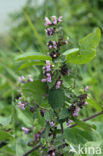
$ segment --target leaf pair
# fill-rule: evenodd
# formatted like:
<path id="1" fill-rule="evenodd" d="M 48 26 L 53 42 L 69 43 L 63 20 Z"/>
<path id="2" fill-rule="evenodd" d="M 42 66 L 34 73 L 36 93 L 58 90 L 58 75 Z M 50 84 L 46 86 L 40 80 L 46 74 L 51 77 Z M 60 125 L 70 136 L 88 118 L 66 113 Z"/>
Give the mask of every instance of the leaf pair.
<path id="1" fill-rule="evenodd" d="M 37 52 L 33 52 L 35 53 L 27 53 L 20 55 L 17 57 L 16 56 L 16 60 L 21 61 L 26 61 L 26 63 L 23 63 L 19 68 L 19 69 L 23 69 L 34 65 L 38 66 L 42 66 L 46 64 L 45 63 L 44 61 L 49 60 L 51 60 L 51 57 L 50 56 L 42 55 L 44 54 Z M 31 62 L 28 62 L 29 61 Z"/>

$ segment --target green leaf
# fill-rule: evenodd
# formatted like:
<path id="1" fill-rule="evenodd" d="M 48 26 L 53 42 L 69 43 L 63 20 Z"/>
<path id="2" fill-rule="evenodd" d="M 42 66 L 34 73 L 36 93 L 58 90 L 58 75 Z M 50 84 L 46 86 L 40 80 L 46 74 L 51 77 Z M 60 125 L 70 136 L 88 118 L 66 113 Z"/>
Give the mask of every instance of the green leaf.
<path id="1" fill-rule="evenodd" d="M 4 126 L 7 126 L 11 121 L 11 116 L 7 117 L 4 117 L 0 116 L 0 124 Z"/>
<path id="2" fill-rule="evenodd" d="M 94 58 L 96 54 L 96 50 L 94 49 L 80 49 L 80 50 L 73 53 L 67 55 L 66 57 L 66 61 L 67 63 L 80 64 L 85 64 L 89 62 Z"/>
<path id="3" fill-rule="evenodd" d="M 35 53 L 28 53 L 22 54 L 16 57 L 16 60 L 20 61 L 21 60 L 26 60 L 24 61 L 29 60 L 43 60 L 41 61 L 51 60 L 51 57 L 46 55 L 42 55 L 44 54 L 37 52 L 33 52 Z"/>
<path id="4" fill-rule="evenodd" d="M 86 130 L 90 130 L 95 127 L 95 126 L 91 124 L 91 125 L 78 119 L 74 119 L 74 120 L 78 127 L 80 127 L 84 129 L 84 130 L 88 129 Z"/>
<path id="5" fill-rule="evenodd" d="M 90 98 L 86 98 L 88 99 L 86 100 L 89 104 L 90 107 L 91 105 L 91 107 L 96 109 L 97 111 L 101 111 L 102 109 L 101 105 L 100 105 L 94 100 Z"/>
<path id="6" fill-rule="evenodd" d="M 18 119 L 24 123 L 27 127 L 30 127 L 32 125 L 32 121 L 30 117 L 28 117 L 30 116 L 26 114 L 25 115 L 23 111 L 18 108 L 17 110 L 16 108 L 17 114 Z"/>
<path id="7" fill-rule="evenodd" d="M 36 66 L 41 66 L 45 65 L 45 62 L 37 61 L 33 62 L 29 62 L 22 64 L 19 68 L 19 70 L 30 67 L 35 65 Z"/>
<path id="8" fill-rule="evenodd" d="M 53 118 L 53 113 L 50 109 L 50 111 L 46 111 L 44 116 L 45 120 L 50 122 Z"/>
<path id="9" fill-rule="evenodd" d="M 60 134 L 54 139 L 54 146 L 57 147 L 64 144 L 63 143 L 64 136 Z"/>
<path id="10" fill-rule="evenodd" d="M 10 133 L 2 131 L 1 129 L 0 131 L 0 141 L 9 140 L 13 139 L 12 135 Z"/>
<path id="11" fill-rule="evenodd" d="M 95 31 L 89 34 L 85 37 L 79 41 L 80 48 L 81 47 L 86 49 L 89 48 L 96 48 L 98 45 L 100 41 L 101 33 L 100 29 L 98 28 L 94 30 Z"/>
<path id="12" fill-rule="evenodd" d="M 79 48 L 72 48 L 74 49 L 70 49 L 63 53 L 64 56 L 65 54 L 65 56 L 69 54 L 74 53 L 79 51 Z"/>
<path id="13" fill-rule="evenodd" d="M 65 98 L 64 90 L 60 88 L 61 89 L 56 89 L 54 88 L 49 91 L 49 95 L 48 99 L 50 106 L 54 109 L 58 109 L 64 106 Z"/>
<path id="14" fill-rule="evenodd" d="M 62 108 L 59 114 L 59 118 L 60 120 L 63 119 L 67 118 L 69 114 L 68 109 L 64 108 Z"/>
<path id="15" fill-rule="evenodd" d="M 47 91 L 46 84 L 45 84 L 39 80 L 35 80 L 37 81 L 25 83 L 22 88 L 22 90 L 23 94 L 27 97 L 33 97 L 33 98 L 36 102 L 40 102 L 40 101 L 42 97 L 46 92 Z"/>
<path id="16" fill-rule="evenodd" d="M 101 137 L 99 134 L 100 133 L 98 133 L 93 129 L 89 130 L 85 129 L 87 130 L 75 127 L 73 128 L 66 128 L 64 131 L 64 135 L 67 140 L 67 142 L 68 140 L 70 144 L 79 145 L 77 144 L 82 144 L 82 145 L 89 141 L 97 141 L 102 138 Z"/>
<path id="17" fill-rule="evenodd" d="M 98 28 L 96 29 L 95 30 L 95 31 L 91 33 L 79 41 L 79 49 L 77 48 L 68 50 L 62 55 L 66 55 L 66 61 L 67 63 L 80 64 L 85 64 L 89 62 L 95 57 L 96 53 L 96 49 L 95 49 L 98 45 L 100 41 L 101 33 L 99 28 Z"/>

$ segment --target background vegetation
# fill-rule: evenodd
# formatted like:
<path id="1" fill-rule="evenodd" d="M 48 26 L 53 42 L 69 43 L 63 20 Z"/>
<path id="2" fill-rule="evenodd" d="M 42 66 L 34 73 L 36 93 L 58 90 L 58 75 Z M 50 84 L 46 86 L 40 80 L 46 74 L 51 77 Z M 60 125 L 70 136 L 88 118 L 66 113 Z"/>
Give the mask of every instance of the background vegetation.
<path id="1" fill-rule="evenodd" d="M 47 40 L 44 31 L 44 20 L 45 16 L 50 16 L 54 15 L 58 16 L 62 15 L 64 20 L 63 28 L 66 35 L 70 37 L 70 40 L 68 48 L 76 47 L 78 40 L 90 32 L 95 28 L 98 27 L 101 29 L 102 35 L 101 42 L 97 51 L 97 55 L 94 60 L 90 63 L 86 65 L 78 66 L 78 71 L 76 77 L 77 77 L 76 84 L 80 86 L 84 84 L 89 86 L 89 94 L 90 98 L 88 108 L 81 113 L 81 119 L 101 110 L 101 106 L 103 109 L 103 65 L 102 67 L 103 57 L 102 53 L 103 49 L 103 0 L 50 0 L 44 0 L 43 4 L 35 5 L 36 0 L 28 0 L 24 7 L 19 12 L 11 13 L 9 18 L 11 19 L 12 26 L 10 31 L 9 36 L 7 41 L 1 41 L 0 54 L 0 132 L 0 156 L 14 156 L 16 151 L 16 156 L 22 156 L 24 152 L 31 148 L 26 146 L 31 137 L 25 136 L 21 130 L 22 125 L 29 126 L 31 122 L 31 117 L 28 113 L 25 114 L 17 108 L 15 99 L 20 95 L 18 91 L 20 88 L 18 82 L 18 77 L 21 75 L 26 75 L 31 74 L 35 80 L 38 74 L 39 76 L 39 69 L 35 67 L 31 67 L 26 69 L 18 70 L 20 64 L 15 60 L 16 56 L 22 53 L 37 51 L 40 52 L 47 53 L 46 44 Z M 103 138 L 102 124 L 103 120 L 102 115 L 90 121 L 88 121 L 97 126 L 97 130 Z M 10 132 L 7 134 L 4 132 L 6 131 Z M 39 155 L 37 152 L 34 156 Z M 9 135 L 13 133 L 13 136 Z M 15 139 L 13 137 L 14 135 Z"/>

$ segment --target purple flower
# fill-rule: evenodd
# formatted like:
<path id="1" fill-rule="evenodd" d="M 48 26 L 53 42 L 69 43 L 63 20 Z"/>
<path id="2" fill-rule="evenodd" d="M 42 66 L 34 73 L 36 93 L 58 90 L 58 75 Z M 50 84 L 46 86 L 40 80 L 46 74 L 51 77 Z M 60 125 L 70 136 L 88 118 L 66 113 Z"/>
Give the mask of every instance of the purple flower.
<path id="1" fill-rule="evenodd" d="M 70 71 L 68 69 L 67 73 L 68 77 L 70 75 Z"/>
<path id="2" fill-rule="evenodd" d="M 47 77 L 51 77 L 50 73 L 47 73 L 46 75 Z"/>
<path id="3" fill-rule="evenodd" d="M 47 79 L 42 79 L 41 81 L 43 82 L 47 82 Z"/>
<path id="4" fill-rule="evenodd" d="M 65 44 L 68 44 L 69 38 L 68 36 L 66 40 L 65 39 Z"/>
<path id="5" fill-rule="evenodd" d="M 46 60 L 46 65 L 49 66 L 50 66 L 50 61 L 48 60 Z"/>
<path id="6" fill-rule="evenodd" d="M 56 41 L 53 41 L 53 48 L 57 49 L 55 48 L 57 48 L 57 44 Z"/>
<path id="7" fill-rule="evenodd" d="M 23 111 L 25 108 L 25 104 L 20 101 L 18 104 L 18 105 Z"/>
<path id="8" fill-rule="evenodd" d="M 37 141 L 40 137 L 40 134 L 38 133 L 35 134 L 35 138 Z"/>
<path id="9" fill-rule="evenodd" d="M 29 82 L 33 82 L 32 75 L 28 75 L 28 80 Z"/>
<path id="10" fill-rule="evenodd" d="M 24 76 L 20 76 L 22 77 L 19 77 L 19 81 L 20 83 L 24 83 L 25 81 L 23 80 L 25 80 Z"/>
<path id="11" fill-rule="evenodd" d="M 67 125 L 67 126 L 71 126 L 70 125 L 73 121 L 72 120 L 68 120 Z"/>
<path id="12" fill-rule="evenodd" d="M 49 36 L 53 35 L 54 31 L 52 28 L 49 28 L 45 30 L 46 32 Z"/>
<path id="13" fill-rule="evenodd" d="M 84 105 L 88 105 L 88 102 L 85 102 Z"/>
<path id="14" fill-rule="evenodd" d="M 46 70 L 48 73 L 51 69 L 50 68 L 50 61 L 48 60 L 46 60 Z"/>
<path id="15" fill-rule="evenodd" d="M 53 121 L 51 121 L 50 124 L 51 128 L 52 127 L 55 125 Z"/>
<path id="16" fill-rule="evenodd" d="M 52 152 L 52 156 L 55 156 L 55 152 Z"/>
<path id="17" fill-rule="evenodd" d="M 61 22 L 62 22 L 62 18 L 64 17 L 60 16 L 57 21 L 58 23 Z"/>
<path id="18" fill-rule="evenodd" d="M 51 82 L 52 80 L 51 81 L 51 76 L 49 77 L 47 77 L 47 82 Z"/>
<path id="19" fill-rule="evenodd" d="M 46 66 L 46 70 L 48 73 L 51 69 L 50 68 L 50 66 Z"/>
<path id="20" fill-rule="evenodd" d="M 52 23 L 47 16 L 46 18 L 45 16 L 45 26 L 48 26 L 52 24 Z"/>
<path id="21" fill-rule="evenodd" d="M 80 110 L 80 108 L 76 108 L 76 109 L 73 114 L 73 116 L 78 116 L 78 114 Z"/>
<path id="22" fill-rule="evenodd" d="M 53 24 L 57 24 L 56 17 L 57 16 L 52 16 L 53 18 Z"/>
<path id="23" fill-rule="evenodd" d="M 56 85 L 56 89 L 60 88 L 61 84 L 61 81 L 57 81 Z"/>
<path id="24" fill-rule="evenodd" d="M 87 91 L 89 87 L 87 85 L 84 89 L 85 93 Z"/>
<path id="25" fill-rule="evenodd" d="M 28 134 L 29 130 L 28 128 L 22 127 L 22 131 L 23 130 L 25 134 Z"/>

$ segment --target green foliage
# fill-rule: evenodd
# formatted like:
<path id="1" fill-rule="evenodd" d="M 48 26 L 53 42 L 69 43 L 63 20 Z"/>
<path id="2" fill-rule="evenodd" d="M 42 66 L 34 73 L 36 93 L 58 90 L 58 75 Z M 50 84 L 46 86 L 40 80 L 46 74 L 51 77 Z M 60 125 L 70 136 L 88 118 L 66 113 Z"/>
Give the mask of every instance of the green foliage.
<path id="1" fill-rule="evenodd" d="M 64 30 L 64 37 L 66 33 L 70 37 L 69 46 L 66 46 L 66 52 L 63 53 L 66 59 L 69 68 L 72 66 L 68 63 L 75 64 L 84 64 L 89 62 L 95 57 L 96 53 L 96 49 L 100 40 L 100 29 L 103 31 L 103 4 L 102 0 L 89 1 L 81 0 L 76 1 L 74 0 L 46 1 L 41 5 L 36 5 L 34 0 L 29 0 L 23 8 L 23 11 L 16 12 L 11 15 L 13 26 L 11 29 L 8 40 L 9 45 L 0 45 L 3 47 L 7 47 L 7 49 L 0 49 L 0 115 L 0 143 L 6 141 L 8 144 L 0 148 L 0 156 L 8 156 L 15 155 L 15 149 L 16 147 L 16 155 L 21 156 L 33 147 L 28 147 L 28 142 L 31 142 L 31 138 L 34 138 L 34 134 L 40 130 L 44 127 L 44 119 L 49 122 L 54 119 L 54 115 L 48 105 L 47 98 L 43 103 L 41 96 L 45 94 L 45 92 L 48 97 L 48 92 L 44 85 L 41 87 L 41 80 L 36 84 L 38 76 L 40 73 L 39 66 L 45 65 L 45 60 L 51 60 L 51 57 L 41 54 L 41 52 L 39 56 L 39 50 L 46 54 L 47 50 L 45 48 L 46 41 L 44 31 L 44 24 L 43 20 L 45 16 L 58 15 L 63 15 L 65 24 L 63 24 Z M 80 66 L 78 65 L 76 70 L 74 65 L 71 70 L 69 78 L 67 80 L 65 77 L 65 83 L 64 87 L 66 88 L 66 95 L 70 97 L 71 90 L 70 86 L 76 87 L 75 93 L 76 95 L 78 91 L 83 92 L 83 87 L 80 91 L 79 88 L 84 84 L 89 86 L 89 91 L 91 96 L 87 99 L 88 104 L 87 108 L 80 112 L 80 118 L 83 119 L 96 112 L 101 110 L 103 106 L 103 69 L 102 65 L 103 59 L 102 53 L 103 49 L 102 43 L 101 42 L 97 50 L 98 56 L 89 64 Z M 77 148 L 78 142 L 84 146 L 86 144 L 89 146 L 100 146 L 103 150 L 102 137 L 103 139 L 102 124 L 103 121 L 102 116 L 93 119 L 87 123 L 89 124 L 83 124 L 83 122 L 75 121 L 79 125 L 73 129 L 67 128 L 64 123 L 65 128 L 64 133 L 67 140 L 67 144 L 74 144 Z M 36 103 L 40 102 L 40 106 L 43 107 L 45 114 L 43 119 L 40 114 L 36 114 L 35 110 L 30 116 L 31 112 L 28 110 L 22 111 L 18 108 L 15 110 L 16 103 L 12 97 L 17 98 L 19 93 L 17 91 L 19 88 L 17 81 L 19 75 L 26 75 L 31 73 L 33 74 L 34 82 L 25 84 L 22 86 L 23 92 L 25 97 L 29 96 L 29 100 L 34 99 L 35 97 Z M 67 116 L 67 108 L 61 109 L 61 107 L 64 102 L 60 102 L 64 99 L 60 92 L 58 95 L 59 99 L 55 99 L 54 92 L 52 96 L 54 100 L 54 104 L 50 98 L 50 104 L 56 111 L 59 107 L 59 118 L 64 120 Z M 21 127 L 25 125 L 28 129 L 29 127 L 33 127 L 33 132 L 25 136 L 21 130 Z M 63 143 L 63 137 L 59 134 L 56 139 L 54 139 L 56 148 Z M 50 91 L 54 87 L 57 80 L 58 75 L 54 75 L 53 83 L 48 84 Z M 64 155 L 66 156 L 70 155 L 77 156 L 77 154 L 68 153 L 70 147 L 64 148 Z M 46 130 L 43 137 L 48 139 L 49 129 L 49 123 L 46 127 Z M 70 99 L 66 96 L 64 101 L 68 103 L 66 107 L 71 104 Z M 39 156 L 41 152 L 37 150 L 37 152 L 33 152 L 31 155 Z M 91 33 L 82 39 L 81 38 L 93 30 L 95 28 L 95 32 Z M 15 133 L 17 143 L 15 148 L 15 139 L 13 137 Z M 24 53 L 23 51 L 27 51 L 28 55 L 23 53 L 20 57 L 21 52 Z M 16 63 L 15 57 L 21 60 Z M 75 82 L 72 80 L 75 74 Z M 91 130 L 90 131 L 91 127 L 96 128 Z M 34 53 L 30 53 L 31 49 Z M 59 101 L 60 105 L 56 103 Z M 37 52 L 35 57 L 35 51 Z M 18 71 L 19 68 L 22 71 Z M 42 88 L 40 91 L 39 87 Z M 87 127 L 89 128 L 87 132 Z M 9 134 L 9 129 L 11 129 Z M 12 139 L 14 141 L 12 144 Z M 2 44 L 1 40 L 0 44 Z"/>
<path id="2" fill-rule="evenodd" d="M 16 60 L 20 61 L 21 60 L 27 61 L 28 60 L 39 60 L 43 61 L 47 60 L 51 60 L 51 57 L 50 56 L 42 55 L 44 54 L 37 52 L 35 52 L 31 54 L 30 53 L 26 53 L 21 55 L 16 58 Z"/>
<path id="3" fill-rule="evenodd" d="M 48 100 L 50 105 L 53 109 L 59 109 L 64 106 L 65 98 L 64 90 L 63 89 L 59 89 L 57 90 L 53 88 L 53 90 L 52 88 L 49 92 Z"/>
<path id="4" fill-rule="evenodd" d="M 89 62 L 93 59 L 96 54 L 96 49 L 95 49 L 98 45 L 100 41 L 100 29 L 98 28 L 92 33 L 91 33 L 79 41 L 79 49 L 75 48 L 77 49 L 73 49 L 65 52 L 64 55 L 66 55 L 66 61 L 67 63 L 80 64 L 84 64 Z"/>
<path id="5" fill-rule="evenodd" d="M 89 129 L 89 131 L 86 129 L 87 130 L 83 129 L 82 129 L 74 127 L 75 128 L 69 128 L 65 129 L 64 134 L 65 137 L 69 143 L 73 145 L 76 145 L 81 144 L 79 145 L 83 144 L 82 145 L 89 141 L 96 141 L 102 138 L 101 137 L 99 134 L 100 133 L 97 133 L 94 129 L 90 131 Z"/>
<path id="6" fill-rule="evenodd" d="M 8 140 L 12 140 L 13 138 L 11 134 L 3 131 L 1 129 L 0 131 L 0 141 Z"/>
<path id="7" fill-rule="evenodd" d="M 4 126 L 8 126 L 6 125 L 10 124 L 11 120 L 11 116 L 7 117 L 2 117 L 1 115 L 0 120 L 0 124 Z"/>
<path id="8" fill-rule="evenodd" d="M 40 102 L 42 97 L 45 93 L 47 88 L 46 89 L 46 85 L 41 82 L 40 80 L 35 80 L 37 81 L 26 83 L 28 84 L 24 84 L 22 88 L 22 91 L 25 96 L 29 96 L 35 100 L 33 101 Z"/>

